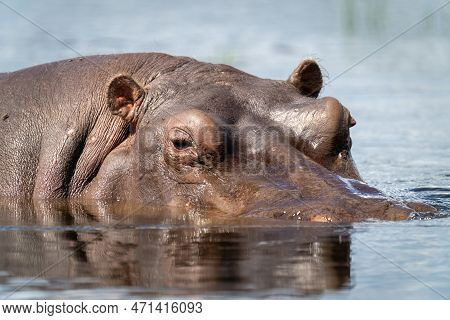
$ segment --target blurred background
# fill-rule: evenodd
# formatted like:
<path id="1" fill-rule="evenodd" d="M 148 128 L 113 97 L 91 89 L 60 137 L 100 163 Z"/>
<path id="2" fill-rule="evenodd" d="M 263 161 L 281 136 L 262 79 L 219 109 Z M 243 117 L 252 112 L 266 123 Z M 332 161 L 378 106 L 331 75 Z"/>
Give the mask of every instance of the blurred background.
<path id="1" fill-rule="evenodd" d="M 369 183 L 395 197 L 424 201 L 440 208 L 443 217 L 450 213 L 450 4 L 368 58 L 362 59 L 445 3 L 445 0 L 367 0 L 205 1 L 148 1 L 140 0 L 114 1 L 0 0 L 0 72 L 12 71 L 41 63 L 83 55 L 153 51 L 189 56 L 204 61 L 228 64 L 263 78 L 286 79 L 303 56 L 318 59 L 328 82 L 320 96 L 335 96 L 351 111 L 358 123 L 352 130 L 353 154 L 361 174 Z M 350 230 L 331 230 L 323 236 L 318 230 L 284 229 L 260 231 L 229 227 L 218 229 L 172 229 L 170 225 L 135 228 L 135 224 L 118 232 L 104 231 L 104 244 L 93 244 L 86 254 L 74 262 L 68 261 L 32 287 L 22 291 L 22 297 L 99 297 L 88 288 L 103 284 L 130 286 L 136 289 L 110 288 L 100 292 L 103 297 L 122 297 L 138 295 L 137 286 L 149 287 L 158 295 L 203 294 L 213 289 L 215 297 L 236 297 L 234 291 L 240 290 L 243 297 L 303 296 L 312 293 L 323 298 L 443 298 L 429 287 L 450 296 L 450 244 L 449 233 L 450 221 L 449 217 L 427 221 L 385 222 L 369 222 L 354 224 Z M 101 220 L 99 230 L 89 231 L 85 222 L 75 223 L 72 216 L 62 223 L 60 209 L 49 209 L 55 218 L 23 226 L 20 217 L 35 211 L 12 204 L 0 214 L 0 253 L 0 292 L 7 293 L 50 263 L 78 246 L 92 232 L 103 232 Z M 120 264 L 112 273 L 110 263 L 96 264 L 97 251 L 117 253 Z M 152 250 L 164 257 L 154 263 L 146 257 L 155 256 Z M 167 265 L 171 266 L 175 278 L 166 273 Z M 32 217 L 50 217 L 37 212 Z"/>

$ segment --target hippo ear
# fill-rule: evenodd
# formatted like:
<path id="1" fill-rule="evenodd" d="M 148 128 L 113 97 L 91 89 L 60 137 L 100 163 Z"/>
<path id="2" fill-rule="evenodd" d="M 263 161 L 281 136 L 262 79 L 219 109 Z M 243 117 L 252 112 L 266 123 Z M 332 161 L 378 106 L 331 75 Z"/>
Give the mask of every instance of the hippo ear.
<path id="1" fill-rule="evenodd" d="M 322 74 L 319 66 L 315 60 L 311 59 L 305 59 L 300 63 L 292 73 L 287 81 L 298 89 L 302 95 L 315 98 L 318 96 L 323 84 Z"/>
<path id="2" fill-rule="evenodd" d="M 141 101 L 144 95 L 144 91 L 131 77 L 122 75 L 117 77 L 113 79 L 109 86 L 108 91 L 108 106 L 112 114 L 120 116 L 123 119 L 128 122 L 131 122 L 134 118 L 136 108 Z"/>

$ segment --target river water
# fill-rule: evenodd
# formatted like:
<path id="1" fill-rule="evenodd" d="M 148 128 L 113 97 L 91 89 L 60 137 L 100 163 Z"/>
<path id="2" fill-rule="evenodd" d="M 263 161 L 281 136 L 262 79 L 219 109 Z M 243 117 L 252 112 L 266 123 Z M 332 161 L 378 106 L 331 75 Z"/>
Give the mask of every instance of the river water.
<path id="1" fill-rule="evenodd" d="M 361 174 L 367 181 L 393 197 L 418 200 L 437 206 L 440 210 L 439 218 L 394 222 L 371 221 L 339 226 L 311 224 L 287 224 L 275 221 L 189 221 L 168 216 L 165 208 L 135 209 L 102 203 L 84 204 L 32 203 L 10 200 L 0 203 L 0 298 L 134 298 L 149 297 L 235 298 L 404 299 L 440 299 L 450 297 L 450 159 L 450 5 L 379 50 L 381 46 L 441 5 L 444 1 L 298 1 L 150 1 L 51 1 L 17 1 L 6 1 L 17 13 L 0 3 L 0 71 L 11 71 L 37 64 L 84 54 L 154 51 L 191 56 L 200 60 L 228 64 L 264 78 L 285 79 L 302 57 L 311 56 L 317 58 L 327 75 L 327 82 L 321 96 L 335 96 L 350 110 L 359 123 L 352 129 L 353 154 Z M 131 218 L 121 221 L 120 217 L 135 210 Z"/>

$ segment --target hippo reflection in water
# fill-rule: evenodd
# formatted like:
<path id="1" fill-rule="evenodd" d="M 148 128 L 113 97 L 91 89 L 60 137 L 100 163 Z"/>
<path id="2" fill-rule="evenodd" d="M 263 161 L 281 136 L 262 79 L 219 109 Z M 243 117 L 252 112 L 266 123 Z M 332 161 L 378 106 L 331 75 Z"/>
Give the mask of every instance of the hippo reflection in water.
<path id="1" fill-rule="evenodd" d="M 261 79 L 225 65 L 202 63 L 190 58 L 153 53 L 99 56 L 61 61 L 0 75 L 0 132 L 2 139 L 0 146 L 0 196 L 45 199 L 65 198 L 115 200 L 165 205 L 190 211 L 207 208 L 228 216 L 254 216 L 284 218 L 306 221 L 356 221 L 370 218 L 387 219 L 407 219 L 412 212 L 435 211 L 432 207 L 422 204 L 395 201 L 364 182 L 359 175 L 351 156 L 351 141 L 349 129 L 357 123 L 347 109 L 332 97 L 317 98 L 323 84 L 320 69 L 315 61 L 308 59 L 299 64 L 287 81 Z"/>
<path id="2" fill-rule="evenodd" d="M 352 284 L 350 250 L 352 226 L 311 224 L 305 223 L 293 226 L 289 221 L 252 219 L 260 222 L 259 227 L 241 225 L 205 226 L 198 228 L 198 221 L 187 225 L 183 219 L 178 218 L 180 225 L 172 228 L 167 222 L 172 224 L 176 218 L 167 220 L 167 208 L 142 208 L 124 221 L 121 215 L 128 204 L 123 202 L 107 203 L 98 200 L 91 205 L 74 201 L 27 201 L 12 199 L 0 203 L 0 225 L 19 226 L 13 231 L 0 232 L 1 255 L 0 263 L 0 297 L 18 299 L 38 293 L 42 297 L 97 298 L 106 292 L 108 297 L 123 298 L 153 296 L 163 296 L 214 297 L 227 295 L 234 298 L 238 296 L 258 298 L 279 296 L 296 297 L 349 288 Z M 30 283 L 24 288 L 15 286 L 26 278 L 40 274 L 45 270 L 44 280 Z M 120 228 L 104 227 L 120 221 Z M 26 226 L 41 226 L 35 229 Z M 97 290 L 79 290 L 92 288 Z"/>

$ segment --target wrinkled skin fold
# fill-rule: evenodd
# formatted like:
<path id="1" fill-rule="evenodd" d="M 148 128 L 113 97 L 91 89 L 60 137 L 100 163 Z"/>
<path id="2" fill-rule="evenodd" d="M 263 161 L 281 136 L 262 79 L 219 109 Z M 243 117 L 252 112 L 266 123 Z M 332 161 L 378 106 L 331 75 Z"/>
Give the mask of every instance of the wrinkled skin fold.
<path id="1" fill-rule="evenodd" d="M 0 133 L 2 137 L 0 148 L 0 196 L 40 199 L 92 199 L 168 205 L 190 211 L 208 208 L 228 216 L 254 216 L 323 222 L 359 221 L 371 218 L 391 220 L 407 219 L 412 212 L 432 212 L 434 208 L 425 204 L 403 203 L 390 198 L 362 181 L 352 157 L 350 130 L 356 123 L 349 110 L 333 97 L 318 98 L 323 81 L 319 66 L 311 59 L 303 60 L 286 81 L 261 79 L 228 66 L 203 63 L 189 58 L 152 53 L 87 57 L 51 63 L 0 75 Z"/>

